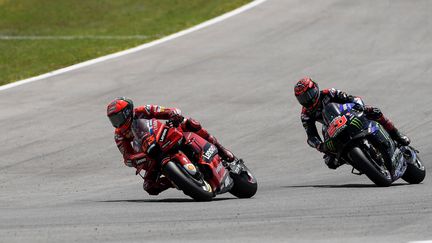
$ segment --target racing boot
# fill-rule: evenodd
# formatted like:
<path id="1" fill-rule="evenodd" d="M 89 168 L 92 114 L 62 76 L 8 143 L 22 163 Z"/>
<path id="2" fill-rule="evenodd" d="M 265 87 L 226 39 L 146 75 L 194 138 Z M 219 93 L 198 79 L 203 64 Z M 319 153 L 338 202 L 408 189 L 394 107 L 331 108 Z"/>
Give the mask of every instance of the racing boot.
<path id="1" fill-rule="evenodd" d="M 214 143 L 214 144 L 218 150 L 218 155 L 224 160 L 228 162 L 233 162 L 235 159 L 235 157 L 232 152 L 225 148 L 218 142 Z"/>
<path id="2" fill-rule="evenodd" d="M 170 188 L 174 187 L 172 183 L 170 182 L 168 178 L 164 177 L 163 176 L 158 178 L 158 174 L 154 173 L 152 175 L 145 177 L 143 184 L 143 189 L 150 195 L 157 195 L 162 192 Z"/>
<path id="3" fill-rule="evenodd" d="M 394 140 L 398 143 L 403 146 L 408 146 L 410 144 L 410 140 L 407 136 L 402 134 L 395 128 L 393 130 L 389 131 L 389 134 L 393 140 Z"/>
<path id="4" fill-rule="evenodd" d="M 366 110 L 368 112 L 368 116 L 373 119 L 380 123 L 389 134 L 393 140 L 394 140 L 398 143 L 403 146 L 406 146 L 410 144 L 410 139 L 405 135 L 401 134 L 398 130 L 394 125 L 392 121 L 385 116 L 384 115 L 381 111 L 380 109 L 373 107 L 367 107 Z"/>
<path id="5" fill-rule="evenodd" d="M 210 134 L 206 129 L 202 128 L 201 124 L 197 121 L 191 118 L 188 119 L 186 119 L 186 121 L 182 123 L 182 126 L 183 130 L 188 131 L 192 131 L 194 132 L 212 144 L 215 145 L 218 150 L 218 155 L 224 160 L 228 162 L 232 162 L 236 159 L 232 152 L 222 146 L 213 135 Z"/>
<path id="6" fill-rule="evenodd" d="M 210 135 L 206 138 L 207 140 L 208 141 L 214 145 L 215 145 L 218 150 L 218 155 L 225 161 L 229 162 L 233 162 L 235 159 L 235 157 L 232 152 L 225 148 L 219 143 L 215 137 L 209 134 Z"/>

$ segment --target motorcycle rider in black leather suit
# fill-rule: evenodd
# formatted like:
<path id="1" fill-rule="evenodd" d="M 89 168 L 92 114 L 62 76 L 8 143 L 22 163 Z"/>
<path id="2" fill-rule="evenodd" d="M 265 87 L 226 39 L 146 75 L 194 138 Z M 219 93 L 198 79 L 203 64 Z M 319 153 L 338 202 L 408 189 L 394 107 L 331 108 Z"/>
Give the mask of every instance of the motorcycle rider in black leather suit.
<path id="1" fill-rule="evenodd" d="M 335 169 L 341 165 L 329 151 L 326 147 L 318 133 L 315 123 L 318 122 L 323 124 L 322 110 L 325 105 L 331 102 L 334 102 L 342 104 L 347 103 L 359 103 L 355 100 L 360 98 L 349 95 L 344 92 L 333 88 L 329 89 L 325 89 L 320 91 L 318 85 L 310 77 L 305 77 L 297 82 L 294 88 L 295 95 L 299 103 L 303 106 L 301 114 L 301 121 L 308 137 L 307 142 L 310 146 L 325 154 L 323 158 L 327 166 L 331 169 Z M 401 134 L 395 127 L 391 120 L 384 116 L 379 108 L 366 105 L 357 105 L 357 108 L 363 110 L 367 118 L 376 121 L 384 127 L 394 141 L 405 146 L 410 143 L 410 139 L 406 136 Z"/>

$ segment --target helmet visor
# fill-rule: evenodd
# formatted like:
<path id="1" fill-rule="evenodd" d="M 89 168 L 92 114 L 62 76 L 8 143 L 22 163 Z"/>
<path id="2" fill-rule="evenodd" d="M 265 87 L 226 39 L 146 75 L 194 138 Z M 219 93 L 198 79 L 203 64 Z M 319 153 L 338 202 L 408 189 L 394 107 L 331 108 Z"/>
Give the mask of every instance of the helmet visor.
<path id="1" fill-rule="evenodd" d="M 109 119 L 114 127 L 118 128 L 123 125 L 126 121 L 127 119 L 122 111 L 117 113 L 113 114 L 109 116 Z"/>
<path id="2" fill-rule="evenodd" d="M 297 96 L 296 96 L 298 101 L 302 106 L 307 107 L 307 108 L 312 106 L 315 102 L 318 97 L 319 93 L 318 95 L 319 90 L 316 88 L 311 88 L 301 94 Z"/>

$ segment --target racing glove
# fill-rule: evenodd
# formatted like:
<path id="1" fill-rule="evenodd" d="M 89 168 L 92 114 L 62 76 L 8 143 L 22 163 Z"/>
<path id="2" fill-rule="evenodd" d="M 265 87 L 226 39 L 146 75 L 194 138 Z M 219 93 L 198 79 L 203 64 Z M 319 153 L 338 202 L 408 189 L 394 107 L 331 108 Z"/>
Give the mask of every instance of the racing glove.
<path id="1" fill-rule="evenodd" d="M 364 106 L 360 104 L 356 103 L 353 107 L 353 109 L 354 109 L 361 112 L 362 111 L 364 111 Z"/>
<path id="2" fill-rule="evenodd" d="M 182 115 L 180 110 L 179 109 L 175 109 L 170 113 L 170 117 L 169 120 L 173 125 L 174 126 L 176 127 L 183 122 L 184 118 Z"/>

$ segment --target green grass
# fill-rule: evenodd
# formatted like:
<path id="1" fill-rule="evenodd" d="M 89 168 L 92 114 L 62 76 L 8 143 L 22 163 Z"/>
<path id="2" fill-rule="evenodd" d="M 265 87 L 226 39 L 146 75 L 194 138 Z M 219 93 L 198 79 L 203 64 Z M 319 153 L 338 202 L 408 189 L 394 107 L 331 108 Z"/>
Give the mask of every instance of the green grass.
<path id="1" fill-rule="evenodd" d="M 0 0 L 0 85 L 44 73 L 90 59 L 136 46 L 187 28 L 231 10 L 251 1 L 252 0 Z M 19 39 L 3 39 L 7 36 L 11 37 L 24 36 L 81 36 L 81 39 Z M 139 38 L 123 39 L 95 39 L 94 36 L 100 37 L 107 36 L 139 36 Z"/>

